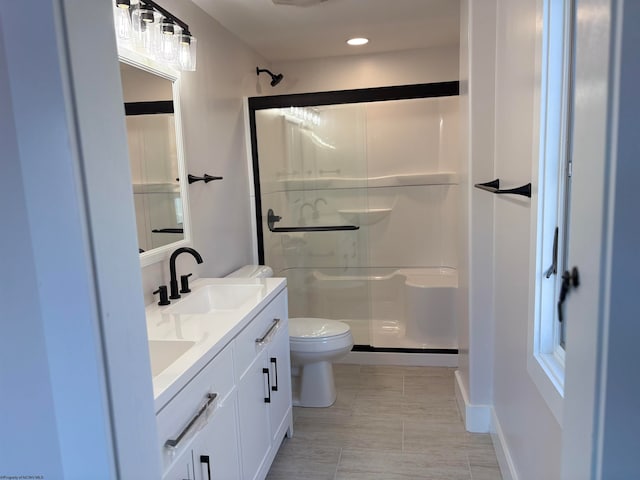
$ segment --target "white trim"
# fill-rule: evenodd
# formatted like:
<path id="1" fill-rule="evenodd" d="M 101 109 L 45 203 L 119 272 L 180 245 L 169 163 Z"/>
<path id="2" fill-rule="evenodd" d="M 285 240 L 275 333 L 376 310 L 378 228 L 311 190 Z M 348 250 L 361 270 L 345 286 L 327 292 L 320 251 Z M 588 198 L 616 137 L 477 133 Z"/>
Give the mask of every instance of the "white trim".
<path id="1" fill-rule="evenodd" d="M 459 370 L 455 371 L 455 389 L 456 401 L 464 422 L 466 430 L 473 433 L 486 433 L 490 432 L 491 424 L 491 415 L 492 407 L 489 405 L 477 405 L 471 404 Z"/>
<path id="2" fill-rule="evenodd" d="M 438 354 L 416 353 L 386 352 L 354 352 L 352 351 L 335 363 L 370 365 L 389 365 L 412 366 L 458 367 L 458 354 Z"/>
<path id="3" fill-rule="evenodd" d="M 535 235 L 535 242 L 531 242 L 530 257 L 530 271 L 533 276 L 530 289 L 527 353 L 527 371 L 557 421 L 561 424 L 563 416 L 564 364 L 554 353 L 557 327 L 555 301 L 560 273 L 549 279 L 544 278 L 545 269 L 550 265 L 553 254 L 552 238 L 557 225 L 561 228 L 558 243 L 558 268 L 562 265 L 563 223 L 558 203 L 564 204 L 564 187 L 567 135 L 565 126 L 568 113 L 567 103 L 569 72 L 567 65 L 570 10 L 566 3 L 552 0 L 540 0 L 538 4 L 538 26 L 536 49 L 536 76 L 540 81 L 541 88 L 536 91 L 534 102 L 539 108 L 535 109 L 532 177 L 537 184 L 532 195 L 531 230 Z M 564 39 L 562 52 L 551 51 L 549 44 L 552 33 L 557 36 L 560 28 Z M 557 74 L 561 74 L 562 91 L 550 90 L 549 84 Z M 556 157 L 560 158 L 559 163 L 551 160 Z"/>
<path id="4" fill-rule="evenodd" d="M 503 432 L 499 421 L 493 408 L 491 408 L 491 437 L 503 480 L 518 480 L 518 475 Z"/>

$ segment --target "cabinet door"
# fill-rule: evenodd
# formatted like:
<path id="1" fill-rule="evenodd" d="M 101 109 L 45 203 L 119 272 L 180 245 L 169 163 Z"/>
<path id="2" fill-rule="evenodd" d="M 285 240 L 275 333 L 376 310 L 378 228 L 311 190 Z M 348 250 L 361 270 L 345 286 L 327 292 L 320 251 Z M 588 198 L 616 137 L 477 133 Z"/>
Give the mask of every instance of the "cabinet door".
<path id="1" fill-rule="evenodd" d="M 192 450 L 188 449 L 182 453 L 169 470 L 167 470 L 163 476 L 163 480 L 195 480 L 195 472 L 192 460 L 193 458 Z"/>
<path id="2" fill-rule="evenodd" d="M 234 392 L 227 397 L 216 409 L 206 425 L 198 434 L 198 438 L 193 446 L 193 459 L 197 480 L 211 480 L 215 479 L 224 480 L 237 479 L 241 478 L 240 471 L 239 456 L 238 435 L 236 426 L 237 418 L 236 393 Z"/>
<path id="3" fill-rule="evenodd" d="M 241 378 L 238 387 L 238 406 L 239 418 L 242 466 L 243 479 L 250 480 L 255 478 L 269 452 L 271 444 L 271 435 L 269 421 L 269 411 L 271 392 L 267 384 L 271 379 L 268 366 L 267 350 L 265 349 L 252 363 Z"/>
<path id="4" fill-rule="evenodd" d="M 283 438 L 276 438 L 283 422 L 287 418 L 290 411 L 292 398 L 291 389 L 290 351 L 289 344 L 288 322 L 285 321 L 274 337 L 269 347 L 269 368 L 271 372 L 271 386 L 272 390 L 271 394 L 272 400 L 270 404 L 271 435 L 277 449 Z M 281 316 L 286 320 L 286 312 Z"/>

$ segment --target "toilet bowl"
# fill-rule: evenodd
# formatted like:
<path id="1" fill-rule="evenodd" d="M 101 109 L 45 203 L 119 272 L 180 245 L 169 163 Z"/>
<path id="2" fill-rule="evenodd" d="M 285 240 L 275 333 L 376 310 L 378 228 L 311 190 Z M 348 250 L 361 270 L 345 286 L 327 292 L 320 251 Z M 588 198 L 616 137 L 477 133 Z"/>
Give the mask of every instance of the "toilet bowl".
<path id="1" fill-rule="evenodd" d="M 329 407 L 335 402 L 337 396 L 333 374 L 332 362 L 345 355 L 350 351 L 353 345 L 353 338 L 349 325 L 341 321 L 317 318 L 289 318 L 290 351 L 292 367 L 292 375 L 293 405 L 305 407 Z M 230 277 L 269 277 L 273 275 L 273 271 L 269 267 L 248 265 L 228 275 Z"/>
<path id="2" fill-rule="evenodd" d="M 333 320 L 314 318 L 290 318 L 289 323 L 290 351 L 291 352 L 293 401 L 294 405 L 306 407 L 328 407 L 336 401 L 336 392 L 332 366 L 332 362 L 345 355 L 350 351 L 353 345 L 353 338 L 348 324 Z"/>

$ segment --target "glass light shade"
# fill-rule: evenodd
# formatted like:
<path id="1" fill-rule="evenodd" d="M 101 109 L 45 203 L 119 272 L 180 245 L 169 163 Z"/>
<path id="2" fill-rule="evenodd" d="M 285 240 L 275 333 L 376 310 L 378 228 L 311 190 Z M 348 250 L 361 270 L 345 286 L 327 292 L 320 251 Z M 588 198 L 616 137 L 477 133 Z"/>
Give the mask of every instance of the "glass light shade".
<path id="1" fill-rule="evenodd" d="M 181 32 L 181 28 L 175 24 L 165 19 L 157 25 L 156 40 L 155 56 L 160 60 L 165 62 L 172 63 L 177 61 L 179 38 Z"/>
<path id="2" fill-rule="evenodd" d="M 178 49 L 178 64 L 180 68 L 185 71 L 196 71 L 196 59 L 197 39 L 189 34 L 183 33 L 179 36 Z"/>
<path id="3" fill-rule="evenodd" d="M 114 22 L 117 39 L 121 41 L 127 41 L 131 39 L 132 31 L 132 24 L 130 14 L 130 8 L 128 3 L 122 3 L 117 1 L 114 4 Z"/>
<path id="4" fill-rule="evenodd" d="M 131 13 L 133 33 L 134 47 L 138 50 L 145 54 L 150 55 L 154 54 L 157 30 L 156 26 L 160 16 L 152 10 L 139 5 L 133 7 Z"/>

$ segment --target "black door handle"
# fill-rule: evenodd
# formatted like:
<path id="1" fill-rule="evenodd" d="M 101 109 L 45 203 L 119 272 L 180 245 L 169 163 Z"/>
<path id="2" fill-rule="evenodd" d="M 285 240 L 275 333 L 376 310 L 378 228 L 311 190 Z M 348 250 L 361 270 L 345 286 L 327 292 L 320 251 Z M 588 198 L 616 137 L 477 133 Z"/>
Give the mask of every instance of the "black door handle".
<path id="1" fill-rule="evenodd" d="M 577 267 L 573 267 L 572 271 L 565 271 L 562 275 L 562 282 L 560 290 L 558 305 L 558 318 L 559 322 L 563 323 L 563 304 L 565 300 L 567 295 L 571 288 L 576 288 L 580 285 L 579 272 Z"/>
<path id="2" fill-rule="evenodd" d="M 267 374 L 267 386 L 268 396 L 264 398 L 264 402 L 267 403 L 271 403 L 271 390 L 270 375 L 269 368 L 263 368 L 263 374 Z"/>
<path id="3" fill-rule="evenodd" d="M 207 468 L 208 480 L 211 480 L 210 458 L 208 455 L 207 455 L 201 455 L 200 458 L 200 463 L 202 464 L 206 464 L 207 466 Z"/>
<path id="4" fill-rule="evenodd" d="M 557 272 L 558 248 L 558 239 L 559 229 L 557 226 L 554 233 L 553 248 L 552 265 L 548 268 L 544 274 L 546 278 L 550 278 L 551 275 L 555 275 Z"/>
<path id="5" fill-rule="evenodd" d="M 274 384 L 271 388 L 272 391 L 278 391 L 278 379 L 277 362 L 277 358 L 271 356 L 270 361 L 273 365 L 274 363 L 275 375 L 275 380 Z"/>

